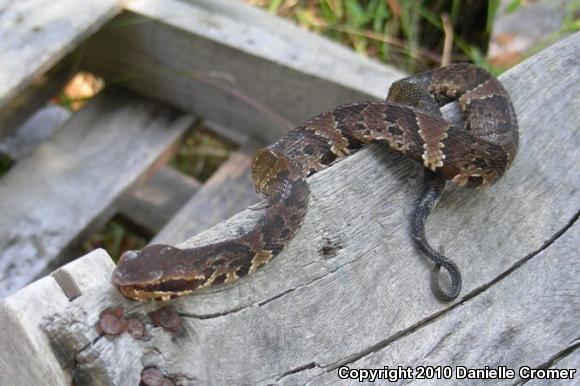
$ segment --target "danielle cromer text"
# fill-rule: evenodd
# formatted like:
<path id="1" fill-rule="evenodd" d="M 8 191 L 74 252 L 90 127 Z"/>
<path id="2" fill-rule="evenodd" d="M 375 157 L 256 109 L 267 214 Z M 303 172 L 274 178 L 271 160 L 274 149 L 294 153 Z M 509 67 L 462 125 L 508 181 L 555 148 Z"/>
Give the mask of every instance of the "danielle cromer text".
<path id="1" fill-rule="evenodd" d="M 472 368 L 464 366 L 401 366 L 393 367 L 385 366 L 382 368 L 350 368 L 347 366 L 342 366 L 337 369 L 337 376 L 343 380 L 356 380 L 360 382 L 374 382 L 379 380 L 393 382 L 412 379 L 433 380 L 451 379 L 462 380 L 468 379 L 477 380 L 495 380 L 520 378 L 525 380 L 538 379 L 571 380 L 575 378 L 576 374 L 576 369 L 537 369 L 527 366 L 522 366 L 517 369 L 501 366 L 493 367 L 487 366 L 476 368 Z"/>

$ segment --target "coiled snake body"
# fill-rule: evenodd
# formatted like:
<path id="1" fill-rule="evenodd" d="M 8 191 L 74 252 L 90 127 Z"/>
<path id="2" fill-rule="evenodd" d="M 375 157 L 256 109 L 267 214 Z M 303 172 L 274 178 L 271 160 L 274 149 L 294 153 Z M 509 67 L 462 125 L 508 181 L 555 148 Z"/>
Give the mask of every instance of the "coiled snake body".
<path id="1" fill-rule="evenodd" d="M 449 272 L 452 282 L 450 292 L 443 292 L 434 276 L 435 295 L 442 300 L 451 300 L 458 296 L 461 286 L 461 277 L 455 264 L 431 248 L 424 237 L 425 220 L 436 203 L 447 179 L 461 186 L 474 187 L 489 185 L 499 178 L 510 165 L 517 151 L 518 139 L 516 116 L 508 94 L 499 81 L 482 69 L 468 64 L 456 64 L 396 81 L 391 87 L 386 101 L 365 101 L 343 105 L 318 115 L 291 131 L 277 142 L 258 151 L 252 163 L 253 180 L 257 190 L 267 198 L 267 206 L 261 218 L 249 231 L 235 238 L 190 249 L 181 249 L 167 245 L 150 245 L 142 250 L 124 252 L 113 274 L 113 282 L 126 297 L 141 300 L 165 300 L 190 293 L 196 289 L 231 281 L 253 272 L 276 256 L 298 232 L 307 211 L 309 190 L 306 178 L 369 143 L 383 143 L 425 165 L 425 187 L 412 220 L 413 239 L 422 252 Z M 454 100 L 458 101 L 465 123 L 463 127 L 451 125 L 443 119 L 439 107 Z"/>

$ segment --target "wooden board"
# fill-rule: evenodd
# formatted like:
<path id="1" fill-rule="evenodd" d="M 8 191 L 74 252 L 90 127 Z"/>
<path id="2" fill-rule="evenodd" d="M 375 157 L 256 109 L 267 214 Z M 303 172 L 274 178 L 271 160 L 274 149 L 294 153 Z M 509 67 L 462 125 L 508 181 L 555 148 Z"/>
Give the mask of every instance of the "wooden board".
<path id="1" fill-rule="evenodd" d="M 116 199 L 158 160 L 165 155 L 168 150 L 192 124 L 194 118 L 126 92 L 112 92 L 98 97 L 79 112 L 48 142 L 35 149 L 32 154 L 15 165 L 0 180 L 0 288 L 0 297 L 5 296 L 30 282 L 50 264 L 63 255 L 62 251 L 83 235 L 96 229 L 113 214 Z"/>
<path id="2" fill-rule="evenodd" d="M 372 146 L 309 179 L 312 191 L 309 211 L 302 229 L 286 250 L 264 268 L 234 284 L 217 287 L 171 303 L 184 319 L 184 331 L 177 337 L 152 326 L 147 314 L 163 304 L 126 301 L 106 280 L 51 317 L 45 327 L 53 343 L 61 348 L 61 364 L 74 364 L 74 377 L 90 384 L 137 384 L 143 367 L 156 366 L 179 384 L 269 384 L 338 383 L 333 373 L 340 364 L 383 365 L 438 363 L 481 367 L 494 364 L 545 366 L 575 363 L 566 357 L 577 353 L 577 333 L 580 329 L 576 252 L 579 244 L 578 226 L 580 171 L 570 165 L 580 165 L 578 100 L 573 92 L 580 79 L 580 33 L 574 34 L 514 68 L 500 77 L 514 100 L 521 130 L 521 149 L 512 168 L 494 187 L 473 191 L 450 188 L 430 220 L 427 231 L 431 241 L 459 263 L 465 280 L 461 297 L 452 304 L 440 304 L 433 298 L 429 283 L 431 265 L 413 249 L 408 230 L 409 217 L 420 188 L 420 167 L 384 148 Z M 101 309 L 118 305 L 147 324 L 151 339 L 137 342 L 126 335 L 112 341 L 99 338 L 94 328 Z M 257 211 L 246 211 L 180 245 L 191 246 L 226 237 L 255 222 Z"/>
<path id="3" fill-rule="evenodd" d="M 47 276 L 18 291 L 14 296 L 0 300 L 0 323 L 5 328 L 0 329 L 0 345 L 10 354 L 0 356 L 0 384 L 5 385 L 25 384 L 30 385 L 71 385 L 71 374 L 61 367 L 54 351 L 40 326 L 50 315 L 64 308 L 80 294 L 89 292 L 102 281 L 107 281 L 114 263 L 103 250 L 96 250 L 85 256 L 59 269 Z M 81 264 L 85 273 L 81 275 Z"/>
<path id="4" fill-rule="evenodd" d="M 520 367 L 541 368 L 552 367 L 555 358 L 570 356 L 577 359 L 580 345 L 577 341 L 577 334 L 580 324 L 575 316 L 580 315 L 580 303 L 574 299 L 574 295 L 580 293 L 580 269 L 575 252 L 580 238 L 580 224 L 576 223 L 562 234 L 548 248 L 530 256 L 508 274 L 482 289 L 481 293 L 446 311 L 445 315 L 418 321 L 417 325 L 411 327 L 365 351 L 326 364 L 323 369 L 314 368 L 288 375 L 282 379 L 289 384 L 301 384 L 308 382 L 318 385 L 352 385 L 352 380 L 338 380 L 338 369 L 344 366 L 351 368 L 381 368 L 385 365 L 408 367 L 427 366 L 452 366 L 454 375 L 461 374 L 454 366 L 463 366 L 467 368 L 497 368 L 501 366 L 516 370 L 514 378 L 495 380 L 494 384 L 512 385 L 523 380 L 518 373 Z M 576 379 L 580 379 L 580 361 L 566 363 L 558 363 L 553 368 L 576 369 Z M 460 383 L 478 385 L 482 380 L 472 379 Z M 426 378 L 416 384 L 430 384 Z M 571 384 L 569 380 L 561 384 Z"/>
<path id="5" fill-rule="evenodd" d="M 212 12 L 207 1 L 200 4 L 169 0 L 164 1 L 162 8 L 156 0 L 139 0 L 128 3 L 128 12 L 119 17 L 90 41 L 81 64 L 82 68 L 105 77 L 110 81 L 192 112 L 225 127 L 234 127 L 238 130 L 272 141 L 290 128 L 313 115 L 341 103 L 372 97 L 383 98 L 391 82 L 403 74 L 399 71 L 355 55 L 345 48 L 276 19 L 263 22 L 268 15 L 247 5 L 226 1 L 218 1 L 211 7 L 229 8 L 227 12 Z"/>
<path id="6" fill-rule="evenodd" d="M 51 277 L 46 277 L 35 282 L 19 292 L 17 297 L 0 300 L 0 322 L 4 328 L 0 329 L 0 345 L 7 351 L 0 359 L 0 384 L 5 385 L 18 384 L 26 376 L 25 384 L 47 384 L 60 385 L 70 381 L 70 377 L 61 368 L 53 352 L 46 336 L 39 327 L 40 323 L 47 317 L 68 305 L 68 299 L 61 291 L 56 281 Z M 32 358 L 43 358 L 37 364 L 31 365 Z M 50 296 L 38 296 L 42 294 L 50 294 Z"/>
<path id="7" fill-rule="evenodd" d="M 37 108 L 47 99 L 53 96 L 54 91 L 70 71 L 66 68 L 52 76 L 44 77 L 45 73 L 84 39 L 91 34 L 121 10 L 121 0 L 92 0 L 80 2 L 73 0 L 59 0 L 48 5 L 42 0 L 18 0 L 0 4 L 0 55 L 2 59 L 0 63 L 0 138 L 16 129 L 21 120 L 14 119 L 14 114 L 23 108 L 28 112 L 29 105 L 34 104 Z"/>
<path id="8" fill-rule="evenodd" d="M 124 193 L 118 201 L 117 205 L 119 213 L 151 233 L 156 234 L 181 208 L 197 191 L 201 185 L 197 180 L 184 174 L 169 166 L 165 166 L 154 172 L 150 178 L 139 180 Z M 40 145 L 51 138 L 54 134 L 71 117 L 72 112 L 60 106 L 51 104 L 39 110 L 11 135 L 0 141 L 0 153 L 7 155 L 14 160 L 21 160 L 27 157 Z"/>
<path id="9" fill-rule="evenodd" d="M 147 179 L 137 181 L 120 199 L 117 206 L 120 213 L 135 223 L 153 234 L 157 233 L 199 189 L 201 184 L 195 179 L 184 174 L 169 166 L 164 166 Z M 34 149 L 47 140 L 71 117 L 72 112 L 60 106 L 51 104 L 39 110 L 33 115 L 11 135 L 0 141 L 0 153 L 4 154 L 15 160 L 24 159 L 32 153 Z"/>
<path id="10" fill-rule="evenodd" d="M 152 175 L 149 179 L 139 182 L 121 197 L 119 204 L 119 210 L 121 214 L 140 226 L 154 234 L 160 231 L 198 191 L 202 185 L 197 180 L 169 166 L 164 166 Z"/>
<path id="11" fill-rule="evenodd" d="M 251 157 L 235 151 L 219 168 L 194 196 L 183 206 L 179 212 L 154 238 L 150 243 L 163 243 L 176 244 L 211 227 L 241 211 L 259 200 L 251 181 Z"/>
<path id="12" fill-rule="evenodd" d="M 163 167 L 149 179 L 134 187 L 121 199 L 120 208 L 121 213 L 146 229 L 152 230 L 155 236 L 150 242 L 178 243 L 232 216 L 258 200 L 251 178 L 250 167 L 251 158 L 258 149 L 267 145 L 231 128 L 222 127 L 204 120 L 203 125 L 208 130 L 237 145 L 239 150 L 234 152 L 202 186 L 198 181 L 170 167 Z"/>

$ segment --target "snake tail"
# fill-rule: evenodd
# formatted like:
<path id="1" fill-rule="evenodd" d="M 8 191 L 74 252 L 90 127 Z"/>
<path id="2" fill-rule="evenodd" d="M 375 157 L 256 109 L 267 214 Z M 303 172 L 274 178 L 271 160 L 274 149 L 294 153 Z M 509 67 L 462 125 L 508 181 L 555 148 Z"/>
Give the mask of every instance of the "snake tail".
<path id="1" fill-rule="evenodd" d="M 425 168 L 424 174 L 423 189 L 417 202 L 415 210 L 412 217 L 412 237 L 415 244 L 421 253 L 436 263 L 432 278 L 432 287 L 434 295 L 440 300 L 446 302 L 454 300 L 460 295 L 462 284 L 461 272 L 455 262 L 433 249 L 426 238 L 425 229 L 426 221 L 432 210 L 437 204 L 445 186 L 446 179 L 437 174 Z M 439 271 L 442 266 L 447 271 L 451 279 L 451 288 L 446 292 L 441 288 Z"/>

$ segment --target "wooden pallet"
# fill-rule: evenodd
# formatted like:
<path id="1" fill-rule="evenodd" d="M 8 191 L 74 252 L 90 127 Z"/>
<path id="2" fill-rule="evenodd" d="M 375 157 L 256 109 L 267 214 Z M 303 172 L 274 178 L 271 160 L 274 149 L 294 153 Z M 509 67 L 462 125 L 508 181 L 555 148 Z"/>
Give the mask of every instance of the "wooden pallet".
<path id="1" fill-rule="evenodd" d="M 184 200 L 165 188 L 166 204 L 148 213 L 143 210 L 143 191 L 161 179 L 186 194 L 194 194 L 199 183 L 183 176 L 173 178 L 163 171 L 154 179 L 146 180 L 172 153 L 172 146 L 193 123 L 193 117 L 203 117 L 217 133 L 226 136 L 242 148 L 210 182 L 180 215 L 181 223 L 167 224 L 168 229 L 181 229 L 179 234 L 169 231 L 159 234 L 167 241 L 178 242 L 240 211 L 257 198 L 245 177 L 241 186 L 229 177 L 248 172 L 250 156 L 255 149 L 281 135 L 284 130 L 335 104 L 370 97 L 364 83 L 373 84 L 377 97 L 401 73 L 361 58 L 347 64 L 348 50 L 318 38 L 323 55 L 315 57 L 301 46 L 311 35 L 289 24 L 274 25 L 272 18 L 243 4 L 224 6 L 230 13 L 207 8 L 220 5 L 215 2 L 190 4 L 170 0 L 160 9 L 155 1 L 129 2 L 120 14 L 104 25 L 105 21 L 123 9 L 118 2 L 94 2 L 85 8 L 64 0 L 40 15 L 41 2 L 27 1 L 12 5 L 2 15 L 2 25 L 19 26 L 0 45 L 7 58 L 0 74 L 0 138 L 13 139 L 16 125 L 31 108 L 46 102 L 48 92 L 70 77 L 73 71 L 87 70 L 104 77 L 110 85 L 123 87 L 127 102 L 125 107 L 122 102 L 125 96 L 104 95 L 66 123 L 56 136 L 16 164 L 0 184 L 3 209 L 7 214 L 0 222 L 0 297 L 3 297 L 57 266 L 69 249 L 119 211 L 150 230 L 158 231 L 177 210 L 170 204 L 183 206 Z M 223 194 L 241 198 L 213 204 L 213 210 L 200 210 L 206 198 L 216 194 L 215 189 Z M 10 54 L 21 41 L 31 41 L 31 48 L 20 55 Z M 53 158 L 53 153 L 60 154 L 78 169 L 59 170 L 62 159 Z M 323 63 L 338 63 L 336 70 L 321 74 Z M 360 65 L 361 75 L 347 76 L 347 67 Z M 172 105 L 165 118 L 157 116 L 163 104 Z M 62 33 L 72 17 L 75 29 Z M 202 219 L 194 229 L 189 223 L 188 218 Z M 274 44 L 281 51 L 274 53 L 268 48 Z M 94 194 L 74 198 L 86 190 Z M 18 109 L 13 101 L 25 101 Z M 286 39 L 296 31 L 295 39 Z M 140 95 L 131 97 L 129 90 Z M 143 126 L 149 120 L 152 127 Z"/>
<path id="2" fill-rule="evenodd" d="M 338 378 L 337 369 L 431 365 L 478 367 L 578 368 L 580 316 L 577 252 L 580 242 L 578 219 L 580 146 L 577 86 L 580 80 L 580 32 L 560 41 L 500 77 L 513 98 L 521 130 L 521 150 L 511 170 L 493 187 L 472 192 L 451 187 L 427 225 L 430 239 L 461 265 L 465 283 L 461 299 L 448 305 L 435 302 L 429 288 L 429 264 L 412 248 L 407 221 L 420 188 L 420 167 L 386 149 L 373 145 L 310 179 L 312 198 L 305 224 L 291 245 L 266 267 L 232 285 L 218 287 L 172 302 L 185 323 L 178 337 L 152 325 L 148 314 L 162 305 L 127 301 L 110 284 L 112 259 L 99 249 L 25 286 L 59 262 L 70 248 L 117 212 L 158 233 L 154 240 L 190 246 L 225 237 L 255 219 L 256 211 L 246 210 L 221 223 L 256 200 L 248 176 L 251 153 L 259 146 L 278 137 L 287 128 L 327 108 L 353 100 L 383 97 L 391 82 L 403 75 L 241 3 L 204 0 L 193 2 L 165 0 L 162 7 L 155 0 L 75 2 L 62 0 L 49 7 L 37 0 L 12 3 L 0 12 L 0 26 L 13 25 L 11 34 L 0 42 L 0 52 L 10 60 L 0 63 L 0 134 L 5 142 L 19 137 L 14 128 L 70 76 L 71 67 L 89 70 L 116 85 L 75 114 L 41 145 L 28 147 L 0 183 L 0 293 L 5 297 L 0 303 L 0 345 L 8 355 L 0 357 L 0 384 L 138 384 L 145 368 L 156 368 L 176 384 L 352 384 Z M 204 185 L 164 166 L 183 133 L 191 127 L 196 116 L 209 120 L 213 129 L 241 146 Z M 145 324 L 151 338 L 142 342 L 126 334 L 109 341 L 94 329 L 101 312 L 108 307 L 119 307 Z M 22 41 L 33 42 L 22 56 L 14 48 Z M 446 106 L 445 116 L 456 120 L 455 106 Z M 496 383 L 509 385 L 523 380 L 517 377 Z M 189 237 L 217 224 L 211 229 L 183 242 Z M 43 8 L 42 19 L 33 12 Z"/>

